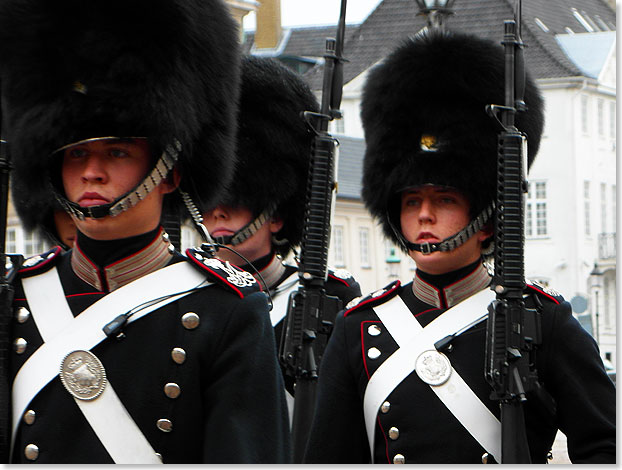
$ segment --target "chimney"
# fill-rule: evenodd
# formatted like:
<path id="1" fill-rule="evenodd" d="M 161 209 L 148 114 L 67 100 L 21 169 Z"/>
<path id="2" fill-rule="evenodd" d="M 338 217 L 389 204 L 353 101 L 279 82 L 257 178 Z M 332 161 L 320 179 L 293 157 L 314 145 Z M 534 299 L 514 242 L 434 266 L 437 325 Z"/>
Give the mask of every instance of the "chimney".
<path id="1" fill-rule="evenodd" d="M 239 31 L 239 36 L 240 42 L 244 42 L 243 19 L 248 13 L 256 11 L 259 5 L 259 3 L 255 0 L 227 0 L 226 3 L 228 4 L 232 16 L 238 25 Z"/>
<path id="2" fill-rule="evenodd" d="M 281 26 L 281 9 L 280 0 L 260 0 L 260 5 L 256 12 L 256 20 L 255 47 L 259 49 L 273 49 L 277 47 L 281 38 L 282 29 Z"/>

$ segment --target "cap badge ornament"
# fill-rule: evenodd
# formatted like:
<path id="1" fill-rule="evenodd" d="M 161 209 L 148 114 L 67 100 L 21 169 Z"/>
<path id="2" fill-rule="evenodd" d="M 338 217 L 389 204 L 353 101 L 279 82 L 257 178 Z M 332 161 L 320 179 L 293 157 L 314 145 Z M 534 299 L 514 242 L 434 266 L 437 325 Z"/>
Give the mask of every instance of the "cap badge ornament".
<path id="1" fill-rule="evenodd" d="M 86 95 L 87 93 L 87 88 L 85 84 L 80 81 L 75 81 L 73 85 L 73 91 Z"/>
<path id="2" fill-rule="evenodd" d="M 447 356 L 435 350 L 428 350 L 421 353 L 416 360 L 415 367 L 418 376 L 426 383 L 432 386 L 438 386 L 444 384 L 450 377 L 452 370 L 451 364 Z"/>
<path id="3" fill-rule="evenodd" d="M 436 136 L 431 135 L 427 134 L 422 134 L 420 140 L 420 147 L 423 151 L 430 152 L 436 152 L 439 150 L 438 146 L 438 142 Z"/>
<path id="4" fill-rule="evenodd" d="M 102 393 L 107 383 L 106 378 L 105 370 L 101 362 L 91 351 L 77 350 L 67 354 L 63 360 L 61 365 L 60 374 L 61 381 L 66 390 L 77 399 L 86 401 L 95 399 Z"/>

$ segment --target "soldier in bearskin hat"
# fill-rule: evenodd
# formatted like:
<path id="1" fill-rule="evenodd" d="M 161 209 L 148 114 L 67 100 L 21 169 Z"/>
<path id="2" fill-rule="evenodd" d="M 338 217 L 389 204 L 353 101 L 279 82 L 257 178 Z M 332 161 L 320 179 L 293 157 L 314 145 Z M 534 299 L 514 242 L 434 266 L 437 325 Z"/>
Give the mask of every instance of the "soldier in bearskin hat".
<path id="1" fill-rule="evenodd" d="M 59 247 L 24 261 L 17 273 L 11 330 L 13 345 L 9 370 L 12 387 L 12 430 L 11 463 L 287 463 L 290 451 L 286 404 L 265 297 L 251 275 L 197 250 L 188 250 L 185 256 L 175 251 L 160 223 L 163 202 L 180 186 L 199 203 L 208 204 L 228 184 L 234 165 L 233 147 L 239 76 L 239 53 L 236 26 L 222 0 L 92 1 L 1 0 L 0 5 L 0 53 L 3 117 L 13 163 L 13 196 L 21 216 L 37 225 L 53 208 L 40 202 L 54 199 L 76 221 L 77 233 L 74 249 L 63 253 Z"/>
<path id="2" fill-rule="evenodd" d="M 313 135 L 303 116 L 304 111 L 317 112 L 319 107 L 316 99 L 309 88 L 297 74 L 273 59 L 248 56 L 242 59 L 241 89 L 237 141 L 237 168 L 227 191 L 223 192 L 216 205 L 204 211 L 204 223 L 213 238 L 236 252 L 221 248 L 217 255 L 254 274 L 259 281 L 265 280 L 273 301 L 271 315 L 278 346 L 290 292 L 298 288 L 297 266 L 285 260 L 302 241 L 308 173 Z M 329 269 L 326 286 L 327 294 L 339 297 L 345 304 L 361 294 L 359 285 L 346 270 Z M 290 392 L 293 384 L 287 383 Z"/>
<path id="3" fill-rule="evenodd" d="M 366 140 L 362 195 L 369 210 L 381 224 L 385 234 L 413 258 L 417 267 L 414 280 L 406 284 L 393 283 L 340 312 L 322 363 L 315 418 L 305 460 L 312 463 L 478 463 L 500 459 L 499 404 L 490 398 L 491 389 L 484 376 L 487 306 L 494 298 L 490 275 L 483 262 L 490 249 L 492 203 L 496 195 L 497 123 L 486 113 L 486 105 L 504 102 L 504 54 L 502 46 L 466 34 L 432 31 L 410 38 L 370 72 L 364 88 L 361 113 Z M 558 429 L 566 434 L 572 462 L 615 462 L 615 389 L 606 374 L 595 341 L 572 316 L 570 304 L 554 291 L 529 283 L 524 293 L 526 307 L 540 309 L 543 340 L 536 357 L 539 380 L 546 390 L 539 396 L 529 396 L 524 408 L 527 434 L 532 463 L 545 463 Z M 524 97 L 528 110 L 516 115 L 516 127 L 528 136 L 530 163 L 537 153 L 543 125 L 542 100 L 532 79 L 528 78 Z M 454 339 L 441 351 L 436 350 L 435 341 L 452 334 Z"/>
<path id="4" fill-rule="evenodd" d="M 43 200 L 37 206 L 41 209 L 32 214 L 28 209 L 22 210 L 18 204 L 28 203 L 28 199 L 20 199 L 19 202 L 14 201 L 14 205 L 19 214 L 22 216 L 21 221 L 24 230 L 35 233 L 49 244 L 48 246 L 59 246 L 64 250 L 72 249 L 76 236 L 76 226 L 74 221 L 55 199 L 49 199 Z"/>

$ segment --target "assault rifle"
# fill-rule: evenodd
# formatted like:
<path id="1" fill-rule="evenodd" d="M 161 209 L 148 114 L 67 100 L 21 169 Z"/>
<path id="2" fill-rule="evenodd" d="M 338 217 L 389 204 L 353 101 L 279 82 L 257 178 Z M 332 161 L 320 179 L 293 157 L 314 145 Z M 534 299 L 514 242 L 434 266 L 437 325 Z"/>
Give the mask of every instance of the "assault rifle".
<path id="1" fill-rule="evenodd" d="M 307 183 L 306 209 L 299 267 L 299 289 L 290 295 L 279 353 L 279 358 L 286 374 L 295 380 L 295 401 L 292 427 L 294 455 L 294 463 L 301 463 L 314 411 L 319 366 L 336 314 L 342 307 L 340 299 L 326 295 L 325 289 L 332 203 L 335 187 L 335 161 L 334 154 L 337 141 L 328 133 L 328 125 L 331 120 L 341 117 L 339 110 L 342 95 L 343 75 L 343 63 L 342 52 L 345 28 L 346 0 L 341 0 L 341 9 L 336 39 L 327 38 L 321 107 L 319 113 L 304 112 L 305 119 L 315 133 Z"/>
<path id="2" fill-rule="evenodd" d="M 526 137 L 515 127 L 515 113 L 527 109 L 523 100 L 525 81 L 523 46 L 520 35 L 520 2 L 516 20 L 504 22 L 505 72 L 505 106 L 489 105 L 488 112 L 499 121 L 497 111 L 501 116 L 501 131 L 498 138 L 497 195 L 495 203 L 495 272 L 492 283 L 497 298 L 489 307 L 487 330 L 485 376 L 493 389 L 491 398 L 500 402 L 502 434 L 501 456 L 494 456 L 503 463 L 531 463 L 526 433 L 523 409 L 529 391 L 540 392 L 535 365 L 535 350 L 541 341 L 539 311 L 525 308 L 523 297 L 525 287 L 524 268 L 524 195 L 527 191 L 526 173 L 527 169 Z"/>

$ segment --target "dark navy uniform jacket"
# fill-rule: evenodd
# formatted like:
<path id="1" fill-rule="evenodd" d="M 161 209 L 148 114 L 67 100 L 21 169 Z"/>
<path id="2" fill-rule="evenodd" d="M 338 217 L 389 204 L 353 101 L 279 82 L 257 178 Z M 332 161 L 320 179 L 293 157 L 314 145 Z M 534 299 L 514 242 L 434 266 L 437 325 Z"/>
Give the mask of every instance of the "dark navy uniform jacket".
<path id="1" fill-rule="evenodd" d="M 363 398 L 369 379 L 382 363 L 397 349 L 397 345 L 372 309 L 398 294 L 424 327 L 451 306 L 483 288 L 489 281 L 484 267 L 479 262 L 457 272 L 442 276 L 430 276 L 418 271 L 413 283 L 402 286 L 397 282 L 359 302 L 357 306 L 340 312 L 321 366 L 316 413 L 305 458 L 307 463 L 369 463 L 371 459 L 363 412 Z M 556 412 L 552 415 L 539 405 L 543 402 L 530 395 L 524 409 L 532 463 L 545 463 L 558 428 L 566 434 L 570 459 L 575 463 L 615 463 L 615 387 L 606 374 L 595 342 L 573 317 L 569 303 L 551 291 L 534 285 L 527 288 L 526 306 L 532 308 L 534 295 L 543 304 L 542 315 L 543 344 L 537 353 L 538 380 L 556 401 Z M 376 463 L 481 463 L 485 451 L 451 413 L 426 383 L 413 371 L 389 396 L 377 416 L 373 458 Z M 446 353 L 453 367 L 495 416 L 499 418 L 499 405 L 489 398 L 491 389 L 484 377 L 486 326 L 485 320 L 453 339 L 451 352 Z M 367 354 L 371 348 L 377 348 L 381 355 L 373 354 Z"/>
<path id="2" fill-rule="evenodd" d="M 120 275 L 143 270 L 152 270 L 150 262 L 167 264 L 189 262 L 203 273 L 214 284 L 171 303 L 126 326 L 124 339 L 108 338 L 91 350 L 102 362 L 109 380 L 126 409 L 164 463 L 284 463 L 290 460 L 289 431 L 282 379 L 276 357 L 272 327 L 269 320 L 266 296 L 256 285 L 241 287 L 227 281 L 227 273 L 205 265 L 190 249 L 187 258 L 178 253 L 162 256 L 161 231 L 151 232 L 152 241 L 134 246 L 130 254 L 114 263 L 115 270 L 98 268 L 85 254 L 75 255 L 76 248 L 68 253 L 43 256 L 44 261 L 22 269 L 20 276 L 30 276 L 56 265 L 67 299 L 74 316 L 107 294 L 109 286 L 128 281 Z M 29 418 L 21 421 L 17 430 L 12 463 L 113 463 L 110 457 L 57 375 L 28 405 Z M 13 338 L 23 338 L 11 357 L 12 377 L 43 342 L 32 316 L 21 310 L 12 325 Z M 17 281 L 14 307 L 28 307 L 21 288 L 21 283 Z M 198 325 L 184 325 L 181 319 L 188 311 L 198 314 Z M 176 397 L 165 392 L 165 384 L 176 383 L 181 393 Z M 37 451 L 31 451 L 24 453 L 28 444 L 35 444 Z M 160 420 L 167 420 L 167 426 L 159 425 Z"/>
<path id="3" fill-rule="evenodd" d="M 260 274 L 267 286 L 272 296 L 281 295 L 276 292 L 292 284 L 297 288 L 298 284 L 297 276 L 293 275 L 298 271 L 298 267 L 285 263 L 275 252 L 252 263 Z M 337 269 L 329 268 L 325 287 L 327 295 L 337 297 L 341 300 L 344 307 L 352 300 L 357 297 L 361 296 L 361 292 L 359 284 L 348 271 L 341 269 Z M 283 321 L 279 321 L 275 326 L 275 336 L 278 344 L 280 340 L 283 325 Z M 243 266 L 242 268 L 253 274 L 260 283 L 262 281 L 255 271 L 247 266 Z"/>
<path id="4" fill-rule="evenodd" d="M 286 293 L 276 293 L 281 289 L 293 284 L 294 290 L 298 288 L 297 267 L 286 263 L 273 252 L 272 254 L 258 260 L 253 263 L 261 275 L 273 297 L 280 295 L 289 295 Z M 355 298 L 361 296 L 360 285 L 347 270 L 329 268 L 325 287 L 327 295 L 337 297 L 341 300 L 344 307 Z M 274 325 L 274 331 L 278 351 L 285 321 L 281 320 Z M 293 393 L 293 380 L 285 374 L 284 377 L 288 391 Z M 248 266 L 244 266 L 249 272 L 254 273 Z M 325 318 L 326 320 L 333 322 L 335 318 Z M 260 283 L 259 277 L 255 272 L 255 276 Z M 287 312 L 283 311 L 283 319 Z"/>

